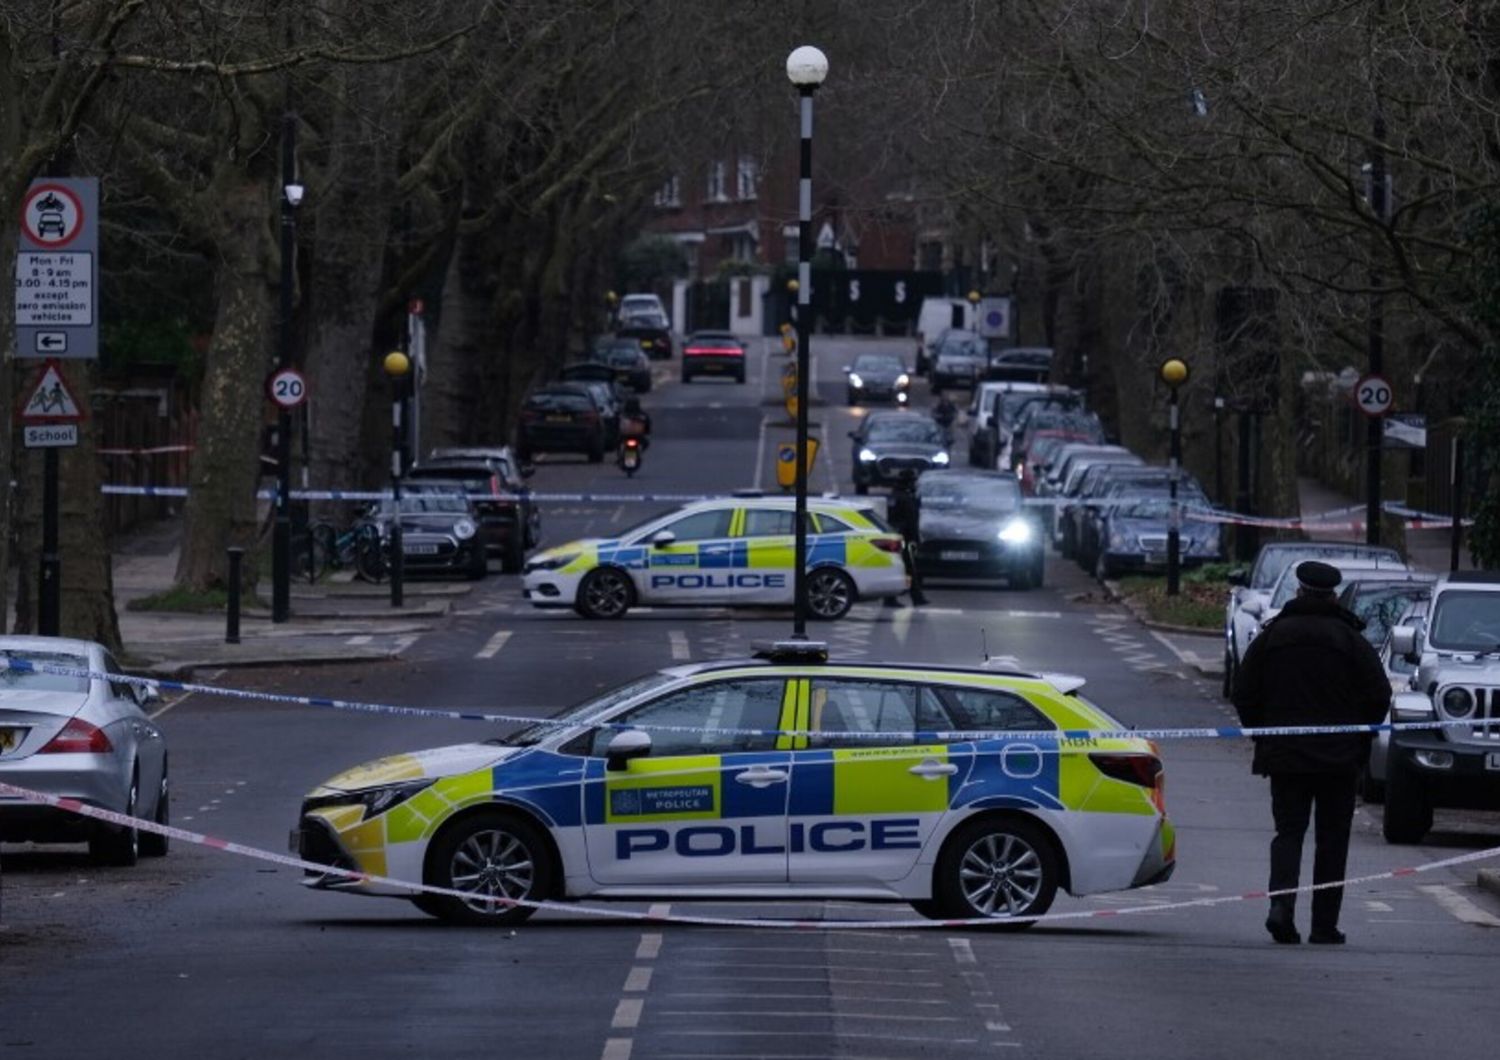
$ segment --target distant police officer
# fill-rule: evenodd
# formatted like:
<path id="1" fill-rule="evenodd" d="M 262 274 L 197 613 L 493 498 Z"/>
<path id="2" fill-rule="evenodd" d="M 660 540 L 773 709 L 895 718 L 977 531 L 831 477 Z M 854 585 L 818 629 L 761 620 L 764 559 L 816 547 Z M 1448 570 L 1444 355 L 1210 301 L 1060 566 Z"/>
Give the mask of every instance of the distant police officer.
<path id="1" fill-rule="evenodd" d="M 1233 695 L 1234 704 L 1245 727 L 1373 724 L 1385 720 L 1391 689 L 1377 654 L 1362 635 L 1363 622 L 1336 603 L 1334 591 L 1342 577 L 1337 567 L 1307 560 L 1296 567 L 1299 592 L 1251 643 L 1240 667 Z M 1358 774 L 1368 758 L 1371 737 L 1361 732 L 1323 735 L 1256 738 L 1252 771 L 1269 777 L 1276 834 L 1271 844 L 1269 889 L 1274 892 L 1298 887 L 1302 847 L 1310 816 L 1315 815 L 1314 885 L 1344 879 Z M 1314 891 L 1309 942 L 1338 945 L 1346 940 L 1338 928 L 1342 887 Z M 1295 894 L 1273 897 L 1265 926 L 1277 943 L 1301 942 L 1294 922 Z"/>
<path id="2" fill-rule="evenodd" d="M 911 584 L 911 601 L 914 606 L 923 606 L 928 602 L 923 590 L 916 560 L 916 550 L 920 535 L 920 502 L 916 492 L 917 475 L 915 470 L 908 468 L 901 471 L 888 497 L 887 516 L 892 528 L 901 534 L 904 543 L 903 556 Z M 896 597 L 887 597 L 885 603 L 889 607 L 900 606 Z"/>

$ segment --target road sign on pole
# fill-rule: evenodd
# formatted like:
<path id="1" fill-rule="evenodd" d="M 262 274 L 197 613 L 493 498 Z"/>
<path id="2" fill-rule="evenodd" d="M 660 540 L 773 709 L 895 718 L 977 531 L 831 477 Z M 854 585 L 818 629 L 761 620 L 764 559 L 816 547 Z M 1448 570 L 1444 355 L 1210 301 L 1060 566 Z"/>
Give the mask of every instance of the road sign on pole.
<path id="1" fill-rule="evenodd" d="M 299 406 L 307 400 L 308 390 L 305 378 L 297 369 L 285 368 L 273 372 L 267 379 L 266 386 L 267 394 L 271 401 L 281 409 L 288 410 Z"/>
<path id="2" fill-rule="evenodd" d="M 98 182 L 96 178 L 42 178 L 32 183 L 22 206 L 16 266 L 15 310 L 18 358 L 53 357 L 90 359 L 98 357 Z"/>
<path id="3" fill-rule="evenodd" d="M 18 419 L 23 426 L 76 423 L 85 418 L 82 409 L 63 380 L 59 364 L 54 360 L 49 360 L 45 365 L 29 395 L 20 408 Z"/>
<path id="4" fill-rule="evenodd" d="M 1368 374 L 1357 382 L 1354 393 L 1354 399 L 1357 406 L 1367 417 L 1378 417 L 1385 415 L 1393 406 L 1393 390 L 1389 382 L 1383 377 L 1377 374 Z"/>
<path id="5" fill-rule="evenodd" d="M 39 568 L 37 622 L 38 632 L 44 636 L 58 636 L 60 628 L 60 602 L 61 566 L 59 550 L 58 448 L 78 445 L 78 423 L 84 419 L 84 410 L 67 387 L 59 362 L 49 359 L 16 414 L 23 429 L 23 442 L 27 448 L 42 448 L 44 457 L 42 509 L 42 551 Z"/>

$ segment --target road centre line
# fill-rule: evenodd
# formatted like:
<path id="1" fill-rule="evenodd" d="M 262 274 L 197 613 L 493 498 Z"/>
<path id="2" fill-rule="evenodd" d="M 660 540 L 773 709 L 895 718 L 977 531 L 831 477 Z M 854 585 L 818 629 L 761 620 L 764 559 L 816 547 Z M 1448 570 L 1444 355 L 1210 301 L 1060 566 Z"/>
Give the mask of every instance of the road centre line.
<path id="1" fill-rule="evenodd" d="M 492 635 L 486 643 L 475 655 L 474 659 L 491 659 L 502 650 L 512 635 L 512 630 L 501 630 Z"/>
<path id="2" fill-rule="evenodd" d="M 611 1038 L 606 1041 L 600 1060 L 630 1060 L 633 1046 L 632 1038 Z"/>
<path id="3" fill-rule="evenodd" d="M 1489 927 L 1500 927 L 1500 919 L 1480 907 L 1451 887 L 1444 885 L 1421 885 L 1418 889 L 1431 897 L 1448 913 L 1462 922 L 1474 925 Z"/>
<path id="4" fill-rule="evenodd" d="M 642 998 L 622 998 L 618 1003 L 610 1025 L 614 1029 L 635 1029 L 639 1023 L 644 1002 Z"/>
<path id="5" fill-rule="evenodd" d="M 653 973 L 653 968 L 649 966 L 635 966 L 629 971 L 623 990 L 627 992 L 645 992 L 649 987 Z"/>
<path id="6" fill-rule="evenodd" d="M 642 933 L 635 956 L 635 960 L 647 960 L 656 958 L 659 954 L 662 942 L 662 934 L 658 932 Z"/>
<path id="7" fill-rule="evenodd" d="M 361 634 L 349 637 L 345 643 L 350 646 L 365 646 L 373 641 L 373 635 L 367 634 Z"/>
<path id="8" fill-rule="evenodd" d="M 667 633 L 670 644 L 671 655 L 674 660 L 689 660 L 691 656 L 691 649 L 685 632 L 680 630 L 672 630 Z"/>
<path id="9" fill-rule="evenodd" d="M 970 940 L 961 938 L 949 938 L 948 942 L 951 948 L 956 963 L 970 965 L 977 964 L 977 958 L 973 952 Z"/>

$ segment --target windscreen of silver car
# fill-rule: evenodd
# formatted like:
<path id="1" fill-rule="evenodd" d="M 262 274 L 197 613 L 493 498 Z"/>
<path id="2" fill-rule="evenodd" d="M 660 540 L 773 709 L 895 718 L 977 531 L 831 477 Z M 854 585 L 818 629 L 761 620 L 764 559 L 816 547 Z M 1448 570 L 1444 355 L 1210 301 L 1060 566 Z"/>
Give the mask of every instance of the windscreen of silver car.
<path id="1" fill-rule="evenodd" d="M 1481 654 L 1500 654 L 1500 592 L 1450 590 L 1439 595 L 1430 623 L 1428 641 L 1431 647 L 1445 651 Z"/>

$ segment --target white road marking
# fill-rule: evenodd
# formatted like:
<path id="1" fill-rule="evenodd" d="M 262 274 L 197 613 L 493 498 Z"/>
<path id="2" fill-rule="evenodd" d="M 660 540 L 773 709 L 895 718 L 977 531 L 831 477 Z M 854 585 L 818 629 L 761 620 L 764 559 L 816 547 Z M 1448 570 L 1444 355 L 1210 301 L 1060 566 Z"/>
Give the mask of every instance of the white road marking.
<path id="1" fill-rule="evenodd" d="M 397 638 L 393 644 L 394 654 L 400 654 L 408 649 L 419 638 L 420 634 L 408 634 Z"/>
<path id="2" fill-rule="evenodd" d="M 750 485 L 751 489 L 762 489 L 762 478 L 766 448 L 766 433 L 770 418 L 769 415 L 763 415 L 759 428 L 756 450 L 755 465 L 753 480 Z"/>
<path id="3" fill-rule="evenodd" d="M 648 908 L 647 915 L 653 917 L 666 917 L 670 915 L 671 907 L 669 903 L 653 903 Z"/>
<path id="4" fill-rule="evenodd" d="M 1389 913 L 1394 911 L 1392 906 L 1385 902 L 1372 900 L 1365 903 L 1367 910 L 1373 912 Z"/>
<path id="5" fill-rule="evenodd" d="M 617 1029 L 633 1029 L 638 1026 L 643 1008 L 643 999 L 635 998 L 622 998 L 618 1003 L 611 1022 L 611 1027 Z"/>
<path id="6" fill-rule="evenodd" d="M 634 966 L 628 973 L 624 988 L 625 992 L 643 992 L 648 990 L 653 973 L 653 968 L 649 966 Z"/>
<path id="7" fill-rule="evenodd" d="M 634 959 L 640 960 L 655 959 L 659 954 L 663 936 L 659 933 L 644 933 L 641 937 Z"/>
<path id="8" fill-rule="evenodd" d="M 362 634 L 349 637 L 345 643 L 350 646 L 362 646 L 371 643 L 374 639 L 372 635 L 366 634 Z"/>
<path id="9" fill-rule="evenodd" d="M 502 650 L 512 635 L 512 631 L 502 630 L 495 633 L 475 655 L 474 659 L 491 659 Z"/>
<path id="10" fill-rule="evenodd" d="M 1489 913 L 1449 886 L 1441 885 L 1422 885 L 1417 889 L 1433 898 L 1444 910 L 1457 919 L 1465 923 L 1488 927 L 1500 927 L 1500 919 Z"/>
<path id="11" fill-rule="evenodd" d="M 960 964 L 976 964 L 977 960 L 973 952 L 970 940 L 961 938 L 949 938 L 948 942 L 952 950 L 955 961 Z"/>
<path id="12" fill-rule="evenodd" d="M 633 1044 L 630 1038 L 611 1038 L 606 1041 L 600 1060 L 630 1060 Z"/>
<path id="13" fill-rule="evenodd" d="M 671 655 L 674 660 L 687 660 L 691 658 L 690 646 L 685 631 L 673 630 L 668 632 L 668 636 L 670 644 Z"/>
<path id="14" fill-rule="evenodd" d="M 915 608 L 903 608 L 896 613 L 892 619 L 891 627 L 898 644 L 904 646 L 908 636 Z"/>

